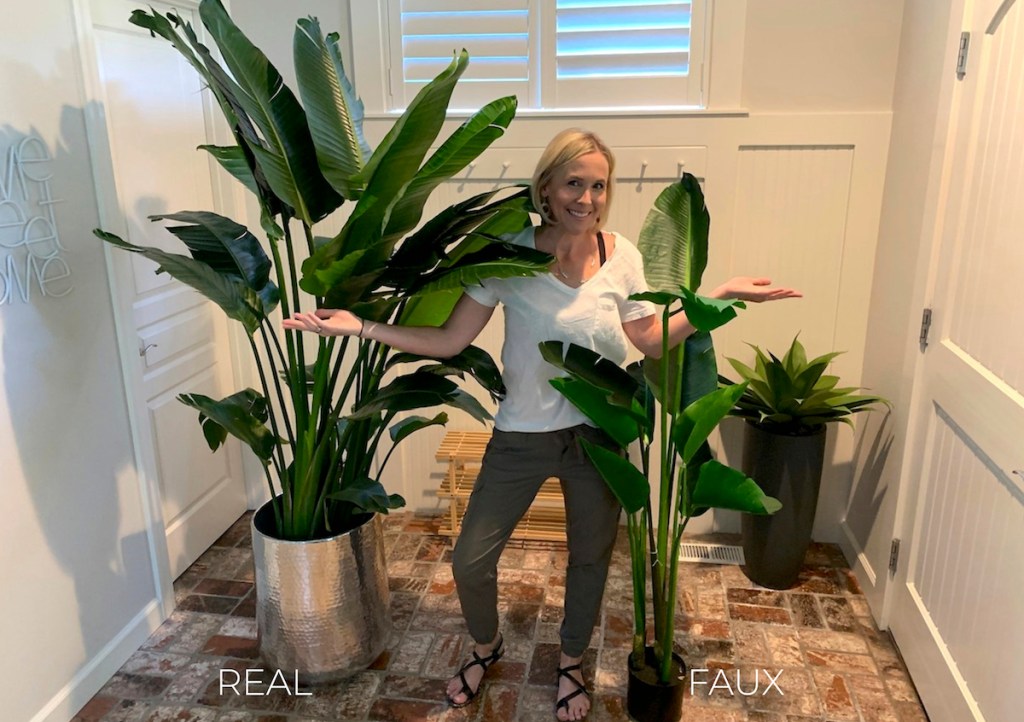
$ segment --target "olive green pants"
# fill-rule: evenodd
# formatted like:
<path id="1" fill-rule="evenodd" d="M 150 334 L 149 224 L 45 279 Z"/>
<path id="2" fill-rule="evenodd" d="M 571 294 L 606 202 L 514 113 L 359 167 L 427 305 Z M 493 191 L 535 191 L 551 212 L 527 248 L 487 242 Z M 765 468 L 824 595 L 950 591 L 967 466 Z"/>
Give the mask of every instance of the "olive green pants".
<path id="1" fill-rule="evenodd" d="M 510 536 L 547 478 L 556 476 L 561 482 L 567 518 L 568 564 L 566 572 L 564 615 L 560 633 L 563 653 L 575 657 L 581 656 L 589 643 L 600 610 L 609 564 L 618 527 L 620 506 L 583 451 L 579 441 L 580 437 L 610 448 L 616 447 L 602 431 L 586 425 L 557 431 L 533 433 L 495 431 L 489 443 L 467 508 L 453 556 L 453 571 L 462 610 L 472 637 L 482 645 L 496 638 L 499 623 L 497 605 L 497 562 Z"/>

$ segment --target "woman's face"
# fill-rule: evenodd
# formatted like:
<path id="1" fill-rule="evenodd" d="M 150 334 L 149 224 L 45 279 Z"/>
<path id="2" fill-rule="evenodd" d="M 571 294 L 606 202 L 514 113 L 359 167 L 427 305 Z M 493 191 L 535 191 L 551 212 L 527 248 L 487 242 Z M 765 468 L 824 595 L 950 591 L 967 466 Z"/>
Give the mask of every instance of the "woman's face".
<path id="1" fill-rule="evenodd" d="M 609 169 L 607 160 L 602 153 L 596 151 L 581 156 L 555 172 L 548 183 L 543 187 L 541 195 L 546 198 L 550 207 L 550 215 L 561 228 L 570 233 L 582 233 L 596 228 L 605 211 Z"/>

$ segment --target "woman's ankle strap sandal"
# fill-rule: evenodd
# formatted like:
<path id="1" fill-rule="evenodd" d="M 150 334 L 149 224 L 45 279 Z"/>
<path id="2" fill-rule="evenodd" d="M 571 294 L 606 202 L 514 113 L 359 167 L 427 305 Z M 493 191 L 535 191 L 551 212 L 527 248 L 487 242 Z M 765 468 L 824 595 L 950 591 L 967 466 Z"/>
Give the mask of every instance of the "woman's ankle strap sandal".
<path id="1" fill-rule="evenodd" d="M 579 669 L 582 677 L 581 663 L 577 663 L 569 666 L 557 668 L 557 673 L 556 684 L 559 679 L 564 677 L 571 681 L 577 688 L 556 701 L 555 708 L 556 714 L 559 709 L 565 708 L 568 713 L 569 702 L 573 699 L 580 695 L 590 696 L 584 684 L 569 673 Z"/>
<path id="2" fill-rule="evenodd" d="M 483 674 L 476 689 L 472 689 L 465 676 L 465 672 L 474 666 L 480 665 L 485 675 L 489 667 L 499 660 L 504 654 L 503 636 L 499 635 L 498 643 L 489 655 L 482 657 L 476 653 L 475 648 L 472 652 L 472 659 L 461 667 L 458 674 L 462 684 L 462 688 L 457 694 L 465 695 L 466 699 L 461 702 L 456 702 L 451 695 L 446 695 L 447 702 L 454 708 L 464 707 L 472 702 L 478 693 L 483 681 Z"/>

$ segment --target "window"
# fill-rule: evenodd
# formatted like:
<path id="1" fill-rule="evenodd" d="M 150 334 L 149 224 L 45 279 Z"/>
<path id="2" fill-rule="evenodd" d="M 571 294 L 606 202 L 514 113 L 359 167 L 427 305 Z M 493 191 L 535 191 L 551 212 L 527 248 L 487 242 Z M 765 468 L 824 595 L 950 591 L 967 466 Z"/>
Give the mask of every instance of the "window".
<path id="1" fill-rule="evenodd" d="M 451 62 L 453 52 L 466 47 L 471 63 L 453 99 L 452 108 L 474 108 L 498 96 L 516 94 L 521 109 L 582 109 L 644 107 L 697 107 L 702 106 L 703 0 L 451 0 L 385 0 L 381 19 L 390 99 L 384 99 L 388 109 L 404 108 L 421 87 Z"/>

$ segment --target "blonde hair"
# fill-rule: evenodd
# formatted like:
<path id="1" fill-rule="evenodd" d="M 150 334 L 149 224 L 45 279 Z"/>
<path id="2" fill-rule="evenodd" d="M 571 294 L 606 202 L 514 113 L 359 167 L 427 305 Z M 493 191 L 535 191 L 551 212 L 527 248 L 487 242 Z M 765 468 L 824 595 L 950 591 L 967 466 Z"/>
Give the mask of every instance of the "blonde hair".
<path id="1" fill-rule="evenodd" d="M 549 143 L 543 152 L 538 162 L 531 181 L 531 199 L 536 210 L 540 215 L 545 226 L 556 223 L 545 210 L 541 190 L 560 169 L 580 157 L 595 152 L 601 153 L 608 163 L 609 175 L 605 192 L 605 208 L 610 208 L 613 193 L 615 160 L 612 151 L 595 133 L 577 128 L 569 128 L 558 133 Z M 598 218 L 598 228 L 603 226 L 604 218 Z"/>

